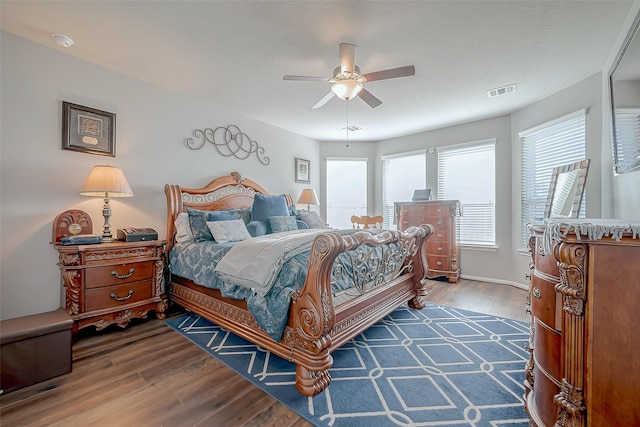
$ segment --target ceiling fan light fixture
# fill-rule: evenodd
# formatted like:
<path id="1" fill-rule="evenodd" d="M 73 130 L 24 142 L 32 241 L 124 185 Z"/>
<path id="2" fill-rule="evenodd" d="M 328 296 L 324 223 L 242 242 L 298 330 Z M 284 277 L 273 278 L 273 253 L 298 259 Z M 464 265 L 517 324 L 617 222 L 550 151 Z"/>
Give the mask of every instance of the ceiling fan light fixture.
<path id="1" fill-rule="evenodd" d="M 363 85 L 360 81 L 351 79 L 337 81 L 331 88 L 332 92 L 341 99 L 345 100 L 349 100 L 357 96 L 359 92 L 363 89 Z"/>

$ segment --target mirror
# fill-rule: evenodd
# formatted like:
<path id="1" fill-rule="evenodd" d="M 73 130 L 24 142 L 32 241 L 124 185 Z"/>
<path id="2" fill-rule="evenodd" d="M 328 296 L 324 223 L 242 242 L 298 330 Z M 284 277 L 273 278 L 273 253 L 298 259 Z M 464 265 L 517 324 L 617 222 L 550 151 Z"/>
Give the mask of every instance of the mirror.
<path id="1" fill-rule="evenodd" d="M 612 134 L 614 165 L 615 172 L 620 174 L 640 168 L 640 14 L 636 19 L 613 66 L 610 76 L 610 86 L 612 121 Z"/>
<path id="2" fill-rule="evenodd" d="M 582 161 L 554 168 L 552 175 L 546 204 L 544 218 L 578 218 L 583 197 L 584 191 L 590 160 L 588 159 Z"/>

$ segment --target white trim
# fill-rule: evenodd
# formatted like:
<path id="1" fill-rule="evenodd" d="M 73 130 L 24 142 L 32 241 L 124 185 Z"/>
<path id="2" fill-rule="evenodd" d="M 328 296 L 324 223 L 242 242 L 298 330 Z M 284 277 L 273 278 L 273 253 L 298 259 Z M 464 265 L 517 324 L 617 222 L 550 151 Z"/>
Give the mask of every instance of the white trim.
<path id="1" fill-rule="evenodd" d="M 474 141 L 444 146 L 436 147 L 436 151 L 439 153 L 448 151 L 455 150 L 467 147 L 492 144 L 495 146 L 496 142 L 497 142 L 497 138 L 490 138 L 486 139 Z"/>
<path id="2" fill-rule="evenodd" d="M 381 160 L 387 160 L 396 158 L 412 156 L 422 154 L 426 155 L 427 150 L 425 149 L 421 149 L 419 150 L 415 150 L 406 152 L 391 154 L 381 156 Z"/>
<path id="3" fill-rule="evenodd" d="M 363 161 L 368 162 L 369 159 L 366 157 L 325 157 L 325 162 L 328 161 Z"/>
<path id="4" fill-rule="evenodd" d="M 581 109 L 565 115 L 549 121 L 545 122 L 531 128 L 526 129 L 518 133 L 519 138 L 523 138 L 532 133 L 536 132 L 563 122 L 580 116 L 582 115 L 586 116 L 586 109 Z"/>
<path id="5" fill-rule="evenodd" d="M 494 283 L 502 285 L 506 285 L 513 286 L 517 288 L 527 290 L 529 289 L 529 285 L 511 281 L 499 279 L 492 278 L 488 278 L 476 276 L 461 275 L 461 278 L 465 279 L 470 280 L 485 282 Z M 523 298 L 523 303 L 525 302 Z"/>
<path id="6" fill-rule="evenodd" d="M 477 251 L 496 252 L 500 249 L 497 245 L 488 245 L 484 244 L 482 245 L 460 244 L 460 248 L 466 250 Z"/>

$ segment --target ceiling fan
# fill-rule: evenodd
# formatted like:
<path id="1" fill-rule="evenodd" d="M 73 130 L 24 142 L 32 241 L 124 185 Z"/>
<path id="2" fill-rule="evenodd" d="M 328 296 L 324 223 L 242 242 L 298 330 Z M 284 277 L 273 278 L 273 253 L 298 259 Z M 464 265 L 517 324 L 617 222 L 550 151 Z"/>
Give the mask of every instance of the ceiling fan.
<path id="1" fill-rule="evenodd" d="M 335 96 L 347 101 L 357 96 L 359 97 L 372 108 L 374 108 L 382 104 L 380 100 L 364 88 L 364 83 L 367 82 L 415 75 L 415 68 L 413 65 L 384 70 L 370 73 L 362 74 L 359 67 L 355 65 L 355 58 L 357 46 L 349 43 L 340 43 L 340 66 L 335 69 L 331 78 L 306 76 L 286 75 L 282 76 L 284 80 L 310 81 L 320 81 L 333 83 L 331 90 L 311 107 L 313 109 L 319 109 Z"/>

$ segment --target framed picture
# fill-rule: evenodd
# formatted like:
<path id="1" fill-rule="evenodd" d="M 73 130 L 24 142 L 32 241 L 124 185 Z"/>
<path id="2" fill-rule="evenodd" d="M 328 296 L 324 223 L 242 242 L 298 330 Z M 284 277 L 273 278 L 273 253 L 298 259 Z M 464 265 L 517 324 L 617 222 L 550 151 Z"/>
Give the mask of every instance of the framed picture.
<path id="1" fill-rule="evenodd" d="M 295 158 L 295 182 L 300 183 L 306 183 L 306 184 L 310 183 L 310 161 L 305 159 Z"/>
<path id="2" fill-rule="evenodd" d="M 115 157 L 115 114 L 67 102 L 63 101 L 62 145 L 62 149 Z"/>

